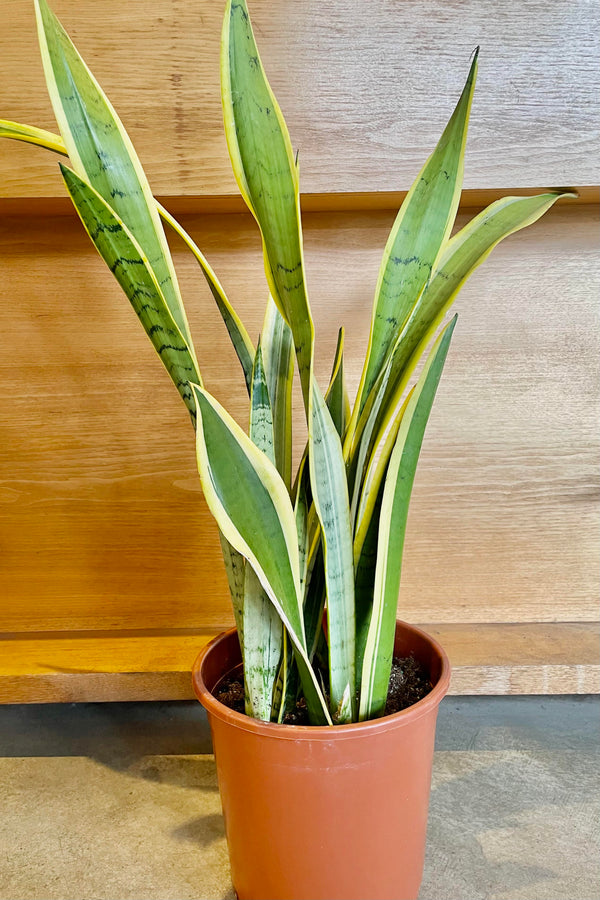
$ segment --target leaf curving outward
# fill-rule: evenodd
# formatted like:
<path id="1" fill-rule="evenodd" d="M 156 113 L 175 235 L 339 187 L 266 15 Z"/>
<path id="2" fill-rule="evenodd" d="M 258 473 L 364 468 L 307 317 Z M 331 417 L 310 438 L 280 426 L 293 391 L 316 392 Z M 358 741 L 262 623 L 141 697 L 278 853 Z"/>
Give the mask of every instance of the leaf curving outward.
<path id="1" fill-rule="evenodd" d="M 147 334 L 194 420 L 196 412 L 194 399 L 189 382 L 202 383 L 193 357 L 187 344 L 171 314 L 155 275 L 142 249 L 124 224 L 98 193 L 72 170 L 61 164 L 61 171 L 68 191 L 87 232 L 98 251 L 123 289 Z"/>
<path id="2" fill-rule="evenodd" d="M 300 212 L 298 171 L 285 121 L 265 75 L 256 44 L 245 0 L 228 0 L 224 18 L 221 48 L 221 88 L 226 137 L 233 170 L 240 190 L 261 231 L 266 275 L 274 301 L 292 330 L 306 411 L 309 407 L 314 337 L 314 328 L 308 300 L 304 269 Z"/>
<path id="3" fill-rule="evenodd" d="M 535 222 L 560 198 L 578 196 L 571 192 L 548 192 L 543 194 L 529 197 L 507 197 L 494 202 L 471 220 L 445 244 L 431 279 L 397 339 L 383 371 L 369 398 L 356 430 L 358 456 L 362 463 L 370 457 L 388 427 L 393 413 L 405 391 L 409 380 L 425 349 L 456 298 L 463 284 L 491 252 L 500 241 Z M 360 464 L 357 471 L 363 472 Z"/>

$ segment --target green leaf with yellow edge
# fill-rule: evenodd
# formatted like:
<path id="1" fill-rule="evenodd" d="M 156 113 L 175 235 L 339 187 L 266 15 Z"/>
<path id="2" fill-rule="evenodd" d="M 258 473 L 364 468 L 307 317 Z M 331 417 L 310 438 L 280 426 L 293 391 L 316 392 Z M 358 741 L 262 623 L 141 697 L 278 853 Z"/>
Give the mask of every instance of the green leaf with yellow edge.
<path id="1" fill-rule="evenodd" d="M 456 321 L 456 316 L 446 327 L 435 342 L 404 413 L 387 470 L 379 519 L 373 601 L 362 667 L 359 714 L 360 721 L 381 716 L 384 712 L 391 672 L 403 548 L 411 492 L 424 434 Z"/>
<path id="2" fill-rule="evenodd" d="M 25 125 L 7 120 L 0 119 L 0 138 L 7 138 L 37 145 L 65 156 L 68 155 L 64 142 L 60 136 L 43 129 L 32 126 Z"/>
<path id="3" fill-rule="evenodd" d="M 193 345 L 171 256 L 150 187 L 134 148 L 117 114 L 60 23 L 45 0 L 34 0 L 40 47 L 46 82 L 63 141 L 74 169 L 80 177 L 90 183 L 125 224 L 143 251 L 154 273 L 171 313 L 193 356 Z"/>
<path id="4" fill-rule="evenodd" d="M 194 420 L 196 408 L 189 382 L 200 382 L 200 375 L 187 343 L 171 314 L 155 275 L 142 249 L 124 224 L 98 193 L 72 170 L 61 164 L 61 171 L 68 191 L 79 215 L 93 243 L 129 299 L 134 310 Z"/>
<path id="5" fill-rule="evenodd" d="M 468 123 L 476 77 L 478 52 L 477 48 L 461 97 L 434 151 L 428 159 L 404 201 L 399 212 L 386 245 L 377 281 L 368 348 L 356 402 L 352 430 L 383 367 L 390 350 L 430 277 L 440 250 L 450 233 L 458 207 L 462 185 Z"/>
<path id="6" fill-rule="evenodd" d="M 272 410 L 276 465 L 289 491 L 291 488 L 292 452 L 292 394 L 294 367 L 293 337 L 290 329 L 270 295 L 267 304 L 261 336 L 261 342 L 263 361 Z"/>
<path id="7" fill-rule="evenodd" d="M 282 622 L 251 565 L 246 564 L 243 607 L 243 632 L 242 655 L 244 667 L 246 714 L 264 721 L 271 721 L 275 682 L 279 669 L 282 651 L 283 633 Z M 272 411 L 263 363 L 260 341 L 256 351 L 252 376 L 249 437 L 274 465 L 275 457 Z"/>
<path id="8" fill-rule="evenodd" d="M 309 459 L 312 493 L 321 528 L 327 605 L 327 618 L 330 684 L 330 710 L 335 721 L 342 723 L 353 721 L 355 670 L 354 572 L 348 491 L 341 442 L 331 415 L 314 379 L 309 432 Z"/>
<path id="9" fill-rule="evenodd" d="M 309 406 L 314 338 L 314 330 L 305 281 L 300 213 L 298 171 L 285 121 L 265 75 L 255 40 L 245 0 L 228 0 L 225 11 L 221 48 L 221 88 L 226 137 L 233 170 L 241 192 L 261 231 L 266 276 L 274 301 L 292 330 L 306 410 Z"/>
<path id="10" fill-rule="evenodd" d="M 228 332 L 232 344 L 242 367 L 249 393 L 251 388 L 255 349 L 251 339 L 244 325 L 233 307 L 230 303 L 218 278 L 204 255 L 195 242 L 183 227 L 161 204 L 157 202 L 157 207 L 161 217 L 179 236 L 191 251 L 198 262 L 218 308 Z"/>
<path id="11" fill-rule="evenodd" d="M 343 357 L 345 332 L 343 327 L 339 329 L 333 366 L 328 389 L 325 395 L 325 400 L 340 438 L 343 440 L 347 425 L 350 418 L 350 405 L 345 382 Z"/>
<path id="12" fill-rule="evenodd" d="M 465 282 L 475 270 L 485 260 L 500 241 L 535 222 L 543 215 L 562 197 L 577 197 L 573 192 L 549 192 L 528 197 L 506 197 L 494 202 L 477 215 L 450 239 L 444 247 L 430 281 L 399 337 L 393 352 L 390 376 L 383 403 L 384 409 L 398 395 L 421 355 L 422 351 L 433 335 Z"/>
<path id="13" fill-rule="evenodd" d="M 327 706 L 307 656 L 302 610 L 297 540 L 294 514 L 285 484 L 271 461 L 256 446 L 218 402 L 200 386 L 193 386 L 198 415 L 197 440 L 197 461 L 205 499 L 224 536 L 252 567 L 280 617 L 294 645 L 296 659 L 311 720 L 314 724 L 331 723 Z"/>
<path id="14" fill-rule="evenodd" d="M 429 342 L 454 301 L 464 283 L 501 240 L 537 221 L 560 197 L 577 197 L 575 192 L 550 192 L 532 197 L 509 197 L 496 201 L 476 216 L 445 244 L 432 277 L 399 336 L 360 417 L 354 436 L 354 451 L 345 445 L 351 471 L 356 473 L 354 481 L 355 491 L 360 488 L 364 474 L 364 467 L 389 425 L 394 412 L 402 398 L 412 374 Z M 357 500 L 355 492 L 353 498 L 353 511 Z"/>

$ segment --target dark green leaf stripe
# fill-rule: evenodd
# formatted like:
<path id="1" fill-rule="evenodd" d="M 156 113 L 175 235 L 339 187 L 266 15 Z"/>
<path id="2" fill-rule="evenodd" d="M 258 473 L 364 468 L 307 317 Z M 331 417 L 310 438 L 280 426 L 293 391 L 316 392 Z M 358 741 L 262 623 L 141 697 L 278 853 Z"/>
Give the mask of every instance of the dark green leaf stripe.
<path id="1" fill-rule="evenodd" d="M 61 165 L 61 171 L 68 191 L 80 217 L 92 241 L 121 286 L 131 303 L 140 321 L 190 412 L 195 419 L 195 403 L 189 382 L 201 383 L 200 375 L 187 345 L 171 315 L 155 277 L 141 249 L 124 224 L 108 206 L 100 195 L 68 167 Z"/>

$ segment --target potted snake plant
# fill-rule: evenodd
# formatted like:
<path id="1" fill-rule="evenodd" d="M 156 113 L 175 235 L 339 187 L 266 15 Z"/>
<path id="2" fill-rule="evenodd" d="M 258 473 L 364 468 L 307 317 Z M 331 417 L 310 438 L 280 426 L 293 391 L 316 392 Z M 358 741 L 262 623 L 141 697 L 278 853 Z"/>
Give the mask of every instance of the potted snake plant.
<path id="1" fill-rule="evenodd" d="M 457 319 L 444 322 L 461 285 L 501 239 L 538 220 L 562 195 L 556 192 L 497 200 L 451 236 L 460 196 L 467 129 L 478 64 L 475 51 L 463 92 L 438 143 L 402 204 L 382 255 L 362 376 L 352 405 L 344 384 L 344 335 L 341 329 L 329 384 L 323 392 L 313 370 L 315 338 L 303 258 L 298 165 L 281 111 L 267 81 L 244 0 L 227 0 L 222 34 L 221 77 L 225 131 L 233 170 L 242 195 L 261 232 L 268 294 L 262 331 L 256 347 L 207 260 L 183 227 L 156 201 L 129 137 L 110 103 L 45 0 L 34 0 L 44 71 L 60 134 L 9 121 L 0 121 L 0 136 L 31 142 L 69 158 L 60 168 L 66 188 L 89 236 L 127 296 L 187 408 L 195 432 L 198 467 L 205 499 L 219 528 L 236 626 L 204 649 L 193 670 L 194 687 L 211 721 L 235 889 L 239 898 L 416 898 L 421 878 L 436 714 L 449 682 L 449 663 L 443 650 L 422 631 L 396 620 L 403 545 L 409 501 L 423 436 Z M 238 357 L 249 397 L 249 428 L 247 434 L 204 386 L 163 224 L 184 239 L 208 283 Z M 414 658 L 425 673 L 429 691 L 409 708 L 390 714 L 386 704 L 394 657 Z M 297 473 L 292 474 L 292 382 L 297 369 L 309 436 Z M 242 681 L 243 709 L 232 709 L 214 695 L 232 673 Z M 285 724 L 293 710 L 302 709 L 306 724 Z"/>

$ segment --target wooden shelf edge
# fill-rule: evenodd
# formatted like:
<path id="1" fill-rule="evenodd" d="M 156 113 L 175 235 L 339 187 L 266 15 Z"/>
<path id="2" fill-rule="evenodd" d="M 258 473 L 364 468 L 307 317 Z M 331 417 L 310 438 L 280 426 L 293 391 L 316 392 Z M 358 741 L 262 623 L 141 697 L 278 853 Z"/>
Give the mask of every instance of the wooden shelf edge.
<path id="1" fill-rule="evenodd" d="M 301 205 L 303 212 L 354 212 L 398 209 L 406 195 L 407 191 L 367 191 L 308 194 L 301 194 Z M 472 189 L 463 190 L 459 209 L 480 209 L 494 201 L 508 195 L 529 196 L 549 190 L 576 190 L 580 196 L 576 199 L 563 199 L 559 203 L 577 207 L 600 203 L 600 188 L 595 185 L 583 185 L 572 187 L 515 187 Z M 197 214 L 232 214 L 249 213 L 240 194 L 218 195 L 195 195 L 159 196 L 158 200 L 175 216 Z M 48 197 L 0 197 L 0 213 L 2 217 L 13 216 L 51 216 L 76 215 L 70 200 L 67 196 Z"/>
<path id="2" fill-rule="evenodd" d="M 193 659 L 213 634 L 184 632 L 130 632 L 125 636 L 112 632 L 0 635 L 0 703 L 100 702 L 115 701 L 188 700 L 193 698 L 190 675 Z M 450 695 L 581 694 L 600 693 L 599 627 L 596 623 L 578 622 L 574 623 L 517 623 L 437 624 L 422 626 L 446 647 L 453 667 Z"/>

